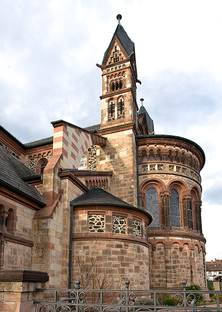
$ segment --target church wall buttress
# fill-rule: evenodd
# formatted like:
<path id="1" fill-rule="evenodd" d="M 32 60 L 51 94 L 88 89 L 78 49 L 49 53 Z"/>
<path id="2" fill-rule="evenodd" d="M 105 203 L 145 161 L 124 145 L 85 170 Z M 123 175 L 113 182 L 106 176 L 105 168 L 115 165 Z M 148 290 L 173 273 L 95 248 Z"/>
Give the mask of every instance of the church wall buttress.
<path id="1" fill-rule="evenodd" d="M 137 191 L 136 184 L 136 175 L 135 171 L 136 165 L 136 155 L 135 140 L 134 135 L 132 129 L 127 130 L 104 135 L 108 139 L 106 146 L 97 151 L 97 170 L 105 171 L 109 170 L 113 170 L 113 177 L 111 183 L 110 189 L 112 194 L 125 201 L 133 205 L 137 205 L 136 196 Z"/>

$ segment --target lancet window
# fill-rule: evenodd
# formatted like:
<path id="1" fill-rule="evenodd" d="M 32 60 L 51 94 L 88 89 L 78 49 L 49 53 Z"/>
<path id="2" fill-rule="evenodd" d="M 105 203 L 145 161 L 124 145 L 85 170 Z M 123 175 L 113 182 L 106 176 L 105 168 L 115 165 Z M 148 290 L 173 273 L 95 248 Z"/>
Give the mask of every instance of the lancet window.
<path id="1" fill-rule="evenodd" d="M 124 98 L 122 95 L 120 98 L 119 96 L 117 103 L 118 115 L 118 119 L 123 118 L 125 117 L 124 104 Z"/>
<path id="2" fill-rule="evenodd" d="M 150 188 L 146 193 L 146 203 L 147 211 L 153 216 L 153 220 L 151 226 L 159 226 L 159 198 L 158 191 L 154 188 Z"/>
<path id="3" fill-rule="evenodd" d="M 115 119 L 115 103 L 113 99 L 110 99 L 108 103 L 108 120 L 110 121 Z"/>
<path id="4" fill-rule="evenodd" d="M 171 190 L 170 201 L 170 218 L 171 226 L 176 227 L 180 227 L 180 214 L 179 199 L 179 195 L 177 191 L 173 189 Z"/>

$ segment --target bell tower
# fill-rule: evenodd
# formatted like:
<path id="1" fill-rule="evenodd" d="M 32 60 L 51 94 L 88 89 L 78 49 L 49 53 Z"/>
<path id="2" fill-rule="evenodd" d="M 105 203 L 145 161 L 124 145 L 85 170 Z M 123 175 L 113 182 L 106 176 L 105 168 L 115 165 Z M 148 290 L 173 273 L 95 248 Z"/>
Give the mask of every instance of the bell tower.
<path id="1" fill-rule="evenodd" d="M 136 149 L 136 141 L 135 136 L 139 133 L 137 112 L 138 108 L 136 98 L 136 83 L 138 83 L 135 54 L 135 48 L 134 44 L 129 37 L 120 22 L 122 17 L 119 13 L 117 16 L 118 24 L 108 47 L 103 58 L 102 65 L 96 65 L 102 69 L 102 85 L 101 106 L 101 125 L 98 133 L 107 138 L 107 146 L 97 149 L 97 166 L 98 170 L 113 170 L 113 176 L 110 189 L 113 194 L 123 200 L 133 205 L 137 205 L 137 172 Z"/>
<path id="2" fill-rule="evenodd" d="M 137 78 L 137 74 L 135 54 L 135 48 L 134 44 L 129 37 L 120 22 L 122 17 L 119 13 L 117 16 L 118 24 L 110 43 L 103 57 L 102 65 L 97 65 L 102 69 L 102 74 L 101 119 L 101 129 L 114 128 L 121 125 L 132 124 L 137 133 L 137 114 L 138 108 L 136 98 L 136 82 L 140 82 Z"/>

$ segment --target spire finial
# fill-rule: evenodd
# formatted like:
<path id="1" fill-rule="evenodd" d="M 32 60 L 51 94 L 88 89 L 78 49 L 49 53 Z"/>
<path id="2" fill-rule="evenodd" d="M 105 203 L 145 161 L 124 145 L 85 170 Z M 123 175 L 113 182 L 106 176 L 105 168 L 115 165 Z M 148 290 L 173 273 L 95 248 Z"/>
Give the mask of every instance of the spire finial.
<path id="1" fill-rule="evenodd" d="M 122 19 L 122 15 L 120 14 L 119 13 L 116 17 L 118 21 L 119 26 L 120 24 L 120 20 Z"/>
<path id="2" fill-rule="evenodd" d="M 144 99 L 142 98 L 140 99 L 141 103 L 141 106 L 143 106 L 143 103 Z"/>

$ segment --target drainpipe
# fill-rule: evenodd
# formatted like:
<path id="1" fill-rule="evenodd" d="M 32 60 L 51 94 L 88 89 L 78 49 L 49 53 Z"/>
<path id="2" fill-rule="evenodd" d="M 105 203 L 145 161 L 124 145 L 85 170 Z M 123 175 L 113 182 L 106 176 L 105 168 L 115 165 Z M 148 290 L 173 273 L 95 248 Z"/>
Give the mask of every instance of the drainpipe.
<path id="1" fill-rule="evenodd" d="M 140 204 L 139 193 L 139 168 L 138 153 L 138 145 L 137 136 L 135 137 L 136 141 L 136 155 L 137 171 L 137 204 L 138 208 L 140 208 Z"/>
<path id="2" fill-rule="evenodd" d="M 69 251 L 69 277 L 68 286 L 70 290 L 72 287 L 72 242 L 73 226 L 73 210 L 74 210 L 72 205 L 70 205 L 70 234 Z"/>

